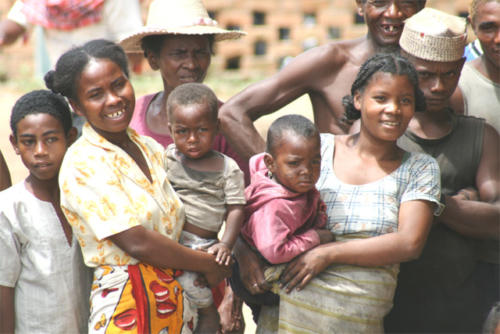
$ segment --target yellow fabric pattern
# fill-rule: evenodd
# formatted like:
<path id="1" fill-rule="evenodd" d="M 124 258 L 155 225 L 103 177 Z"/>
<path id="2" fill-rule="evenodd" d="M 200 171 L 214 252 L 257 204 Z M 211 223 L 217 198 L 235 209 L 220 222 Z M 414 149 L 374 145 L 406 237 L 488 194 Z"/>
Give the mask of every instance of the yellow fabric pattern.
<path id="1" fill-rule="evenodd" d="M 82 136 L 67 151 L 60 171 L 59 182 L 61 189 L 61 206 L 80 244 L 85 262 L 88 266 L 93 267 L 107 264 L 116 265 L 136 264 L 139 262 L 105 238 L 140 225 L 150 230 L 156 231 L 174 240 L 178 240 L 184 221 L 184 208 L 167 179 L 163 159 L 163 147 L 151 138 L 140 136 L 132 129 L 128 130 L 129 137 L 140 148 L 148 165 L 153 182 L 151 183 L 130 156 L 118 147 L 101 137 L 88 123 L 83 126 Z"/>

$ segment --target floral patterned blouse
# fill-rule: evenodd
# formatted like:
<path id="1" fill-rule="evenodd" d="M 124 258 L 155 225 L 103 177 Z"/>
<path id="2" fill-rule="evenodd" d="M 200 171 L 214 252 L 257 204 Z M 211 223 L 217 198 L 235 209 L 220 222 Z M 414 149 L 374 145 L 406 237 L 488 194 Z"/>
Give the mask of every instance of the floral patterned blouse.
<path id="1" fill-rule="evenodd" d="M 148 165 L 153 182 L 150 182 L 138 166 L 127 153 L 98 134 L 87 122 L 83 128 L 82 135 L 67 151 L 60 170 L 59 181 L 61 189 L 61 207 L 80 244 L 85 262 L 90 268 L 108 264 L 115 265 L 138 264 L 138 260 L 133 258 L 106 238 L 139 225 L 158 232 L 174 240 L 178 240 L 184 221 L 184 207 L 168 181 L 164 166 L 164 148 L 151 138 L 138 135 L 134 130 L 128 128 L 128 134 L 132 141 L 136 143 L 142 152 Z"/>

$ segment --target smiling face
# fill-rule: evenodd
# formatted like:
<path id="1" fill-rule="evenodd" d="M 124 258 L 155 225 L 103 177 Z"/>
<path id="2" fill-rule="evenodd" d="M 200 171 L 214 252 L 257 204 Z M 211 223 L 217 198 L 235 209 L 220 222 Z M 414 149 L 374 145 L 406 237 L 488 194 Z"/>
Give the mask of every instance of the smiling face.
<path id="1" fill-rule="evenodd" d="M 155 70 L 160 70 L 162 77 L 165 90 L 171 90 L 184 83 L 196 82 L 201 83 L 205 78 L 211 59 L 210 41 L 208 36 L 198 35 L 169 35 L 163 39 L 163 44 L 158 55 L 152 52 L 148 53 L 148 60 L 151 66 Z"/>
<path id="2" fill-rule="evenodd" d="M 488 2 L 483 2 L 478 5 L 472 24 L 475 33 L 481 44 L 482 50 L 483 48 L 485 58 L 492 66 L 500 71 L 500 1 L 490 1 Z"/>
<path id="3" fill-rule="evenodd" d="M 132 117 L 135 104 L 135 97 L 133 89 L 128 79 L 119 66 L 110 60 L 106 59 L 92 59 L 83 70 L 77 82 L 77 101 L 70 100 L 72 106 L 77 114 L 84 116 L 93 128 L 104 137 L 108 139 L 118 133 L 125 133 Z"/>
<path id="4" fill-rule="evenodd" d="M 31 176 L 39 180 L 46 180 L 57 179 L 60 166 L 67 148 L 72 139 L 75 134 L 73 130 L 67 135 L 64 131 L 62 123 L 57 119 L 51 115 L 44 113 L 37 114 L 29 114 L 17 123 L 17 135 L 15 139 L 12 134 L 10 139 L 15 151 L 21 158 L 24 165 L 28 168 Z"/>
<path id="5" fill-rule="evenodd" d="M 320 140 L 318 135 L 307 138 L 297 134 L 289 130 L 284 130 L 279 140 L 274 145 L 273 154 L 268 153 L 264 156 L 264 160 L 267 167 L 276 179 L 276 181 L 291 191 L 299 193 L 304 193 L 314 188 L 320 174 L 321 163 Z"/>
<path id="6" fill-rule="evenodd" d="M 369 35 L 379 47 L 398 47 L 398 43 L 402 32 L 405 20 L 416 13 L 424 7 L 426 1 L 410 0 L 357 0 L 358 8 L 358 13 L 363 16 L 368 27 Z"/>
<path id="7" fill-rule="evenodd" d="M 414 66 L 418 74 L 419 84 L 420 88 L 424 94 L 426 101 L 427 107 L 426 111 L 431 112 L 437 112 L 445 110 L 449 105 L 450 98 L 457 86 L 461 71 L 465 60 L 464 58 L 453 62 L 439 62 L 429 61 L 405 54 L 404 56 L 406 56 Z"/>
<path id="8" fill-rule="evenodd" d="M 369 137 L 384 141 L 396 141 L 405 131 L 415 111 L 415 89 L 409 80 L 407 76 L 381 72 L 377 72 L 373 76 L 362 92 L 357 91 L 354 97 L 354 104 L 357 109 L 361 111 L 361 131 L 367 133 Z"/>
<path id="9" fill-rule="evenodd" d="M 170 113 L 169 128 L 178 151 L 182 153 L 186 158 L 193 159 L 200 159 L 207 155 L 212 149 L 214 141 L 218 131 L 218 120 L 213 118 L 213 113 L 211 112 L 207 103 L 193 104 L 181 106 L 177 105 L 173 106 Z"/>

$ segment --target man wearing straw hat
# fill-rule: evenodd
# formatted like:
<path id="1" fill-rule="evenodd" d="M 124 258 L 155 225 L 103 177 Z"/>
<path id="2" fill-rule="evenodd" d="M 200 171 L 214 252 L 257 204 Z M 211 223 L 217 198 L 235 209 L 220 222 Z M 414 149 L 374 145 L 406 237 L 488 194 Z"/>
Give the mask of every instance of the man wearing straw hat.
<path id="1" fill-rule="evenodd" d="M 489 289 L 477 283 L 478 261 L 474 249 L 474 243 L 491 243 L 492 257 L 498 262 L 498 244 L 500 220 L 499 139 L 498 133 L 482 119 L 455 114 L 449 107 L 450 98 L 458 83 L 460 72 L 464 63 L 463 53 L 466 41 L 466 23 L 464 19 L 432 9 L 426 8 L 406 21 L 400 41 L 401 53 L 413 63 L 419 76 L 419 83 L 427 102 L 427 112 L 415 114 L 405 135 L 401 137 L 398 143 L 404 150 L 428 153 L 437 159 L 441 170 L 442 200 L 446 207 L 441 216 L 436 217 L 420 259 L 401 264 L 393 309 L 386 319 L 385 323 L 387 332 L 480 332 L 482 323 L 486 317 L 485 303 L 481 298 L 481 289 Z M 490 277 L 490 286 L 497 286 L 484 294 L 498 294 L 498 266 L 495 276 Z"/>
<path id="2" fill-rule="evenodd" d="M 217 26 L 217 22 L 210 18 L 201 0 L 155 0 L 150 3 L 146 25 L 120 42 L 127 53 L 143 53 L 152 69 L 160 71 L 164 90 L 141 97 L 137 100 L 132 120 L 130 126 L 140 134 L 150 136 L 166 147 L 173 142 L 168 127 L 168 116 L 166 112 L 166 102 L 170 92 L 183 83 L 196 82 L 203 82 L 210 64 L 214 42 L 230 39 L 235 39 L 243 36 L 245 32 L 225 30 Z M 229 286 L 225 289 L 224 299 L 220 306 L 222 331 L 243 330 L 243 320 L 241 314 L 241 300 L 235 297 Z M 231 148 L 224 137 L 219 133 L 215 140 L 214 149 L 234 159 L 243 171 L 248 175 L 248 163 L 239 157 Z M 214 289 L 214 299 L 216 304 L 220 302 L 224 286 Z M 208 317 L 200 316 L 200 326 L 207 328 L 203 323 Z M 183 229 L 190 231 L 191 226 L 187 221 Z M 231 297 L 235 298 L 234 302 Z"/>
<path id="3" fill-rule="evenodd" d="M 279 72 L 266 80 L 252 85 L 229 100 L 220 110 L 220 115 L 223 131 L 242 157 L 248 158 L 265 150 L 264 141 L 257 132 L 253 122 L 260 117 L 273 112 L 304 94 L 308 94 L 313 108 L 314 120 L 320 131 L 341 134 L 348 133 L 351 124 L 343 120 L 344 108 L 342 104 L 342 97 L 349 94 L 352 83 L 362 64 L 377 52 L 387 52 L 399 50 L 398 42 L 404 25 L 404 20 L 425 7 L 426 0 L 356 0 L 358 14 L 363 16 L 368 28 L 368 33 L 361 38 L 334 42 L 311 49 L 298 56 Z"/>

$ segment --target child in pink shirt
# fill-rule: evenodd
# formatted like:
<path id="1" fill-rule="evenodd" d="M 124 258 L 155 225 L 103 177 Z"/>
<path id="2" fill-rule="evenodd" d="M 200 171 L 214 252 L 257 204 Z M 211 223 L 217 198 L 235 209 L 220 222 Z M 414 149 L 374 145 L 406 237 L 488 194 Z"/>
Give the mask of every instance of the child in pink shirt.
<path id="1" fill-rule="evenodd" d="M 288 115 L 277 119 L 269 128 L 267 140 L 267 152 L 259 154 L 251 158 L 250 163 L 251 184 L 245 190 L 246 203 L 245 210 L 245 221 L 241 232 L 245 240 L 254 248 L 271 264 L 282 264 L 288 262 L 300 254 L 320 244 L 333 241 L 333 234 L 325 226 L 327 218 L 324 205 L 316 188 L 315 184 L 319 177 L 321 164 L 320 139 L 318 131 L 314 124 L 305 117 L 297 115 Z M 272 266 L 265 271 L 266 280 L 271 282 L 278 279 L 285 265 L 276 267 Z"/>

